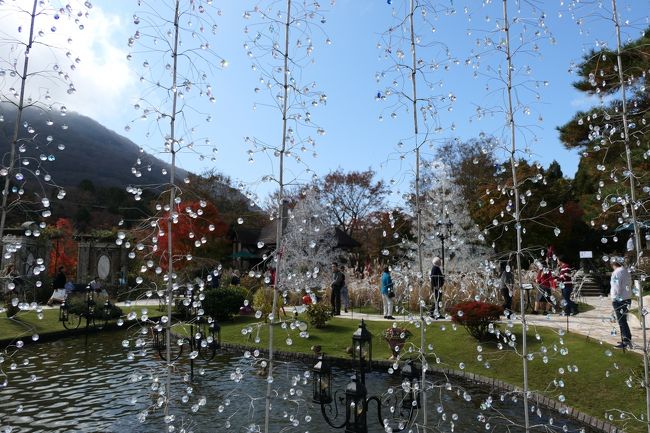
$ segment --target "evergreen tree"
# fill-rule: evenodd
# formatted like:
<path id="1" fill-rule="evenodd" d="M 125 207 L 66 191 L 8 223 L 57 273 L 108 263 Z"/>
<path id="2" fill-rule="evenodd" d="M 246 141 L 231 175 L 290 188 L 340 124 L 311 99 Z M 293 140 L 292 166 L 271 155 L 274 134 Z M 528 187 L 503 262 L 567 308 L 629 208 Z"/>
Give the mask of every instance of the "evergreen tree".
<path id="1" fill-rule="evenodd" d="M 583 56 L 582 62 L 575 68 L 579 78 L 573 86 L 588 95 L 595 95 L 601 98 L 599 105 L 588 110 L 576 113 L 570 121 L 558 128 L 561 140 L 568 149 L 581 150 L 581 158 L 574 184 L 577 197 L 585 212 L 585 221 L 603 229 L 611 229 L 624 222 L 629 206 L 625 197 L 629 194 L 626 186 L 629 175 L 626 165 L 625 144 L 623 139 L 621 89 L 616 51 L 604 48 L 599 50 L 593 50 Z M 644 200 L 648 197 L 647 174 L 650 170 L 648 159 L 650 155 L 650 141 L 647 136 L 649 119 L 650 95 L 647 90 L 647 73 L 650 69 L 650 35 L 647 30 L 643 36 L 624 45 L 621 54 L 623 74 L 626 84 L 628 117 L 630 132 L 631 155 L 638 187 L 638 196 Z M 641 207 L 640 219 L 648 219 L 648 212 Z"/>

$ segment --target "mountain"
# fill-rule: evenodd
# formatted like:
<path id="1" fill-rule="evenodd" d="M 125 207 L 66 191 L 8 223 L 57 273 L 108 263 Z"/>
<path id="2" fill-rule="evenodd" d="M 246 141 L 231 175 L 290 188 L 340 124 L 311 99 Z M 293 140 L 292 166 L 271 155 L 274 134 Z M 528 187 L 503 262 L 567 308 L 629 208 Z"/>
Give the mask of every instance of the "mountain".
<path id="1" fill-rule="evenodd" d="M 34 171 L 42 164 L 41 173 L 50 173 L 53 183 L 65 187 L 77 187 L 82 180 L 87 179 L 97 186 L 124 188 L 128 185 L 156 185 L 169 183 L 169 174 L 163 174 L 163 170 L 169 171 L 169 165 L 159 159 L 140 150 L 140 147 L 128 139 L 106 128 L 91 118 L 75 113 L 67 113 L 64 117 L 58 112 L 47 112 L 35 109 L 28 109 L 23 113 L 21 137 L 34 137 L 23 141 L 24 149 L 23 157 L 35 158 L 24 169 Z M 16 115 L 14 107 L 6 103 L 0 105 L 0 152 L 3 156 L 3 163 L 7 165 L 9 157 L 8 152 Z M 189 174 L 184 170 L 178 169 L 177 179 L 182 179 Z M 132 170 L 141 171 L 141 177 L 136 177 Z M 141 164 L 137 165 L 139 159 Z"/>

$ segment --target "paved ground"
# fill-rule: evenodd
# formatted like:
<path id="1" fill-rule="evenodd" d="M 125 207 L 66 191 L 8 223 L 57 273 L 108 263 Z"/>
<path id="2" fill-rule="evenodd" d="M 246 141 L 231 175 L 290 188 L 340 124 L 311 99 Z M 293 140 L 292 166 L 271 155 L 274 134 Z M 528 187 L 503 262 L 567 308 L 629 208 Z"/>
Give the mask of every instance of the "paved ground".
<path id="1" fill-rule="evenodd" d="M 579 333 L 594 339 L 615 345 L 620 341 L 619 328 L 612 315 L 613 311 L 610 299 L 605 297 L 585 297 L 580 301 L 590 305 L 595 309 L 568 317 L 558 314 L 544 315 L 527 315 L 527 319 L 530 326 L 542 326 L 567 329 L 572 332 Z M 629 314 L 628 319 L 633 339 L 637 345 L 634 350 L 641 353 L 641 349 L 638 345 L 642 340 L 642 332 L 640 322 L 635 314 Z M 384 321 L 390 321 L 377 314 L 365 314 L 351 311 L 347 313 L 342 312 L 341 317 L 355 320 Z M 644 301 L 644 306 L 650 307 L 650 296 L 645 296 Z M 395 320 L 405 320 L 405 316 L 395 316 Z M 632 308 L 638 308 L 637 302 L 633 300 Z M 650 320 L 646 327 L 650 335 Z"/>

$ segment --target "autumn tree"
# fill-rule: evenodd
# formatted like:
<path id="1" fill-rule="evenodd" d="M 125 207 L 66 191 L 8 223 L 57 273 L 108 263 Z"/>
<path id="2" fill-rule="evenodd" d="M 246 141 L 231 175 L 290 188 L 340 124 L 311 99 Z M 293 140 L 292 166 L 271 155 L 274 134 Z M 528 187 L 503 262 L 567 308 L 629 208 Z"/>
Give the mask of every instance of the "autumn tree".
<path id="1" fill-rule="evenodd" d="M 363 265 L 367 259 L 378 259 L 382 263 L 393 263 L 405 254 L 408 242 L 413 242 L 413 218 L 400 208 L 396 208 L 391 210 L 380 210 L 370 213 L 360 225 L 355 238 L 361 245 L 355 252 L 359 261 L 358 266 Z"/>
<path id="2" fill-rule="evenodd" d="M 493 137 L 482 134 L 479 138 L 472 139 L 465 141 L 451 141 L 446 143 L 438 149 L 435 159 L 444 164 L 449 169 L 449 176 L 453 179 L 453 183 L 459 187 L 459 198 L 466 205 L 471 217 L 475 218 L 476 213 L 482 205 L 482 198 L 487 187 L 493 183 L 497 162 L 493 152 L 494 142 Z M 427 178 L 426 185 L 430 186 L 432 182 Z"/>
<path id="3" fill-rule="evenodd" d="M 74 231 L 72 223 L 68 218 L 58 218 L 54 226 L 47 231 L 51 240 L 48 271 L 49 275 L 55 275 L 59 266 L 65 267 L 67 275 L 72 276 L 76 275 L 77 260 L 78 254 L 78 243 L 73 239 Z"/>
<path id="4" fill-rule="evenodd" d="M 167 258 L 168 250 L 164 247 L 167 243 L 167 233 L 166 226 L 161 225 L 159 229 L 159 235 L 153 243 L 153 254 L 158 257 L 161 269 L 166 271 L 166 263 L 172 262 L 175 269 L 184 269 L 195 263 L 213 265 L 223 259 L 229 251 L 229 246 L 226 236 L 229 227 L 223 221 L 215 205 L 201 199 L 200 201 L 187 201 L 175 209 L 176 216 L 173 220 L 172 241 L 174 246 L 173 257 Z M 162 218 L 163 222 L 167 218 Z"/>
<path id="5" fill-rule="evenodd" d="M 321 199 L 327 207 L 329 217 L 332 223 L 339 227 L 343 231 L 352 236 L 357 232 L 368 215 L 383 208 L 388 191 L 383 181 L 374 181 L 375 172 L 371 169 L 364 171 L 351 171 L 346 173 L 339 169 L 329 173 L 317 182 L 317 189 Z"/>
<path id="6" fill-rule="evenodd" d="M 217 209 L 223 221 L 229 225 L 233 225 L 241 219 L 245 222 L 247 226 L 257 227 L 261 227 L 268 222 L 268 216 L 254 205 L 252 201 L 252 196 L 239 184 L 235 184 L 230 177 L 212 168 L 199 175 L 193 174 L 189 174 L 190 183 L 187 188 L 189 192 L 198 197 L 203 197 L 211 201 Z"/>
<path id="7" fill-rule="evenodd" d="M 483 229 L 479 236 L 498 253 L 510 250 L 515 234 L 508 222 L 513 203 L 512 190 L 512 180 L 509 161 L 499 163 L 494 153 L 495 139 L 487 135 L 465 142 L 452 142 L 442 147 L 438 154 L 440 160 L 448 166 L 452 183 L 457 186 L 459 192 L 454 194 L 454 200 L 461 201 L 466 207 L 473 222 Z M 521 217 L 525 227 L 522 233 L 522 238 L 529 257 L 537 256 L 543 247 L 553 243 L 557 250 L 576 258 L 580 249 L 598 249 L 599 245 L 595 240 L 595 234 L 582 220 L 583 211 L 575 196 L 571 181 L 565 178 L 559 164 L 554 160 L 546 169 L 539 164 L 520 160 L 517 164 L 519 183 L 523 184 Z M 576 237 L 584 240 L 580 245 L 575 242 Z"/>

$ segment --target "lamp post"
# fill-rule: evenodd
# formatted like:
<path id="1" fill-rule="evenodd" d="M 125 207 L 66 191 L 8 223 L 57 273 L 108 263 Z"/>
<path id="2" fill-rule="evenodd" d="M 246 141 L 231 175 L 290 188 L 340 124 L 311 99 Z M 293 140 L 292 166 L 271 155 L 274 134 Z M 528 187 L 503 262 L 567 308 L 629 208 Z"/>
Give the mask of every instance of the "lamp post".
<path id="1" fill-rule="evenodd" d="M 436 237 L 440 238 L 441 244 L 441 248 L 442 270 L 444 275 L 446 262 L 445 257 L 445 240 L 450 238 L 452 235 L 451 229 L 454 223 L 449 220 L 449 215 L 445 213 L 445 217 L 446 223 L 442 220 L 438 220 L 435 224 L 437 228 Z"/>
<path id="2" fill-rule="evenodd" d="M 175 341 L 176 347 L 171 353 L 171 359 L 166 359 L 165 335 L 164 337 L 165 328 L 159 324 L 154 329 L 154 346 L 157 350 L 159 355 L 162 360 L 169 362 L 179 359 L 183 352 L 183 347 L 186 343 L 190 352 L 190 375 L 193 380 L 194 373 L 194 359 L 199 357 L 206 361 L 210 361 L 214 359 L 217 351 L 221 346 L 221 327 L 217 322 L 210 317 L 205 317 L 202 312 L 201 303 L 203 297 L 202 294 L 196 295 L 192 286 L 188 285 L 185 299 L 183 303 L 188 309 L 188 315 L 194 319 L 190 322 L 189 337 L 180 337 L 169 341 Z"/>
<path id="3" fill-rule="evenodd" d="M 345 429 L 345 433 L 368 433 L 367 416 L 369 402 L 374 401 L 377 406 L 377 414 L 379 423 L 384 426 L 384 419 L 382 415 L 382 400 L 377 396 L 368 397 L 365 379 L 365 373 L 370 370 L 372 362 L 372 337 L 363 320 L 352 336 L 352 355 L 355 366 L 355 373 L 346 387 L 344 391 L 340 390 L 332 393 L 332 369 L 325 359 L 324 355 L 320 355 L 316 364 L 312 370 L 313 376 L 313 401 L 321 406 L 321 412 L 325 420 L 333 429 Z M 402 369 L 403 384 L 401 393 L 397 393 L 394 397 L 400 399 L 396 405 L 391 408 L 391 412 L 403 416 L 404 411 L 408 411 L 408 420 L 399 427 L 395 427 L 390 431 L 397 432 L 405 430 L 412 421 L 415 409 L 419 408 L 418 371 L 411 363 L 406 363 Z M 345 404 L 345 419 L 338 422 L 339 414 L 339 404 Z"/>

